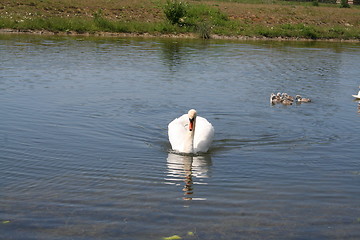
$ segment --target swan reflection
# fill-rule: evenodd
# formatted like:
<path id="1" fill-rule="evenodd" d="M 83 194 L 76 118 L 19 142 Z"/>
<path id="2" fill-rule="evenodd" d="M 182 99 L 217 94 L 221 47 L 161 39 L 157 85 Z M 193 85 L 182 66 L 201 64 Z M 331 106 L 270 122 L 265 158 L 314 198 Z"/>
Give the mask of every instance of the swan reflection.
<path id="1" fill-rule="evenodd" d="M 355 100 L 352 100 L 358 104 L 357 108 L 357 112 L 360 113 L 360 99 L 354 99 Z M 359 92 L 360 92 L 360 91 L 359 90 Z"/>
<path id="2" fill-rule="evenodd" d="M 183 200 L 206 200 L 206 198 L 193 197 L 194 195 L 194 185 L 208 184 L 204 180 L 210 177 L 211 157 L 208 155 L 198 156 L 182 155 L 171 153 L 169 153 L 167 160 L 167 175 L 165 179 L 166 183 L 173 184 L 178 186 L 182 186 L 182 190 L 184 194 Z"/>

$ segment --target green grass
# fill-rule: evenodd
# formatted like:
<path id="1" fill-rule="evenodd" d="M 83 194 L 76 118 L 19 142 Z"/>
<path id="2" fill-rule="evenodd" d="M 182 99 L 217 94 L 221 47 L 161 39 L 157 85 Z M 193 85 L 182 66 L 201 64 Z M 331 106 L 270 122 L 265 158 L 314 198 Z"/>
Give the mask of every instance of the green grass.
<path id="1" fill-rule="evenodd" d="M 41 18 L 37 17 L 25 20 L 13 20 L 0 17 L 0 28 L 8 28 L 22 30 L 45 30 L 55 32 L 67 32 L 71 31 L 79 33 L 109 32 L 120 33 L 190 33 L 194 32 L 198 33 L 200 37 L 205 39 L 210 38 L 212 34 L 232 36 L 242 35 L 247 36 L 274 38 L 282 37 L 289 38 L 327 39 L 333 38 L 338 39 L 360 39 L 360 29 L 355 27 L 343 27 L 339 26 L 331 27 L 322 27 L 310 26 L 302 24 L 284 24 L 276 26 L 267 26 L 241 23 L 234 21 L 227 20 L 225 16 L 217 17 L 209 17 L 205 14 L 197 15 L 193 12 L 184 25 L 174 25 L 166 21 L 157 23 L 112 21 L 101 16 L 95 16 L 89 19 L 81 18 L 65 18 L 61 17 L 45 18 Z"/>
<path id="2" fill-rule="evenodd" d="M 186 2 L 186 9 L 181 16 L 172 20 L 166 17 L 166 5 L 172 1 L 158 0 L 149 1 L 141 0 L 136 0 L 136 6 L 122 4 L 122 0 L 113 1 L 109 3 L 104 0 L 89 0 L 89 8 L 85 7 L 87 3 L 85 0 L 80 0 L 75 3 L 69 0 L 59 0 L 55 2 L 48 0 L 24 0 L 24 4 L 19 4 L 14 0 L 8 0 L 13 3 L 0 9 L 0 28 L 8 28 L 22 30 L 45 30 L 55 32 L 65 32 L 90 33 L 103 32 L 126 33 L 172 34 L 185 33 L 197 33 L 199 37 L 207 39 L 213 35 L 261 37 L 274 38 L 343 39 L 360 40 L 360 10 L 358 6 L 353 6 L 349 9 L 341 9 L 338 4 L 330 7 L 323 7 L 323 2 L 318 6 L 313 6 L 312 2 L 302 3 L 273 0 L 219 0 L 210 2 L 197 0 Z"/>
<path id="3" fill-rule="evenodd" d="M 318 39 L 334 39 L 338 38 L 345 39 L 360 39 L 360 30 L 357 28 L 349 29 L 351 28 L 335 27 L 336 28 L 330 27 L 324 27 L 322 28 L 313 26 L 309 26 L 302 24 L 284 24 L 279 26 L 268 28 L 270 27 L 259 26 L 255 32 L 253 32 L 259 36 L 262 36 L 272 38 L 282 37 L 289 38 L 295 38 Z"/>
<path id="4" fill-rule="evenodd" d="M 36 17 L 31 19 L 23 20 L 13 20 L 1 17 L 0 18 L 0 28 L 7 28 L 21 30 L 44 30 L 54 32 L 75 32 L 80 34 L 85 33 L 107 32 L 122 33 L 162 33 L 185 32 L 181 28 L 172 25 L 166 22 L 153 23 L 139 22 L 135 21 L 131 22 L 114 21 L 101 17 L 96 17 L 88 19 L 82 18 L 65 18 L 61 17 L 45 18 Z"/>

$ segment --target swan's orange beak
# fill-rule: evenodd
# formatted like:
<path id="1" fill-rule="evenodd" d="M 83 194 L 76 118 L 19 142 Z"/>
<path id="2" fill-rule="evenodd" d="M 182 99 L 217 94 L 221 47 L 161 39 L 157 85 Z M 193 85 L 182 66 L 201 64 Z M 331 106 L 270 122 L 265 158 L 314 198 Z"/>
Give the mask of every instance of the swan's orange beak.
<path id="1" fill-rule="evenodd" d="M 189 119 L 190 123 L 189 124 L 189 131 L 193 131 L 194 125 L 194 119 Z"/>

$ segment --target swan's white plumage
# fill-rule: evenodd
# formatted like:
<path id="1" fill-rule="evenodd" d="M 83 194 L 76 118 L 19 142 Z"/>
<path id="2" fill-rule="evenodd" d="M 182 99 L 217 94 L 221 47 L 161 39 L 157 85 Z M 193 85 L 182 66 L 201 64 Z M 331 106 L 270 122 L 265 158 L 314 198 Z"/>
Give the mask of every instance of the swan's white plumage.
<path id="1" fill-rule="evenodd" d="M 188 145 L 189 143 L 189 134 L 192 134 L 189 131 L 189 115 L 185 114 L 180 117 L 175 119 L 169 123 L 168 128 L 168 132 L 169 140 L 171 144 L 173 150 L 184 153 L 190 153 L 207 152 L 212 142 L 214 134 L 214 129 L 211 123 L 210 123 L 204 118 L 196 115 L 195 129 L 193 137 L 193 141 L 192 148 L 189 149 Z"/>
<path id="2" fill-rule="evenodd" d="M 358 99 L 360 99 L 360 92 L 359 90 L 358 95 L 351 95 L 354 97 Z"/>

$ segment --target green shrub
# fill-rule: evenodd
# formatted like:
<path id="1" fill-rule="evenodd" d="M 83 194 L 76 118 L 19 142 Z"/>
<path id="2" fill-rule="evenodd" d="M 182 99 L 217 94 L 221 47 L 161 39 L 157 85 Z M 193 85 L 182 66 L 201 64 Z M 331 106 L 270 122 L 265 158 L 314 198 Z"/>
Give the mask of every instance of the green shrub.
<path id="1" fill-rule="evenodd" d="M 176 0 L 167 0 L 167 2 L 164 7 L 164 12 L 167 19 L 173 24 L 180 24 L 183 22 L 183 18 L 185 17 L 187 12 L 188 6 L 185 2 L 183 2 Z"/>
<path id="2" fill-rule="evenodd" d="M 317 0 L 313 0 L 312 5 L 315 6 L 319 6 L 319 1 Z"/>
<path id="3" fill-rule="evenodd" d="M 347 0 L 341 0 L 340 4 L 340 8 L 350 8 L 350 6 Z"/>

